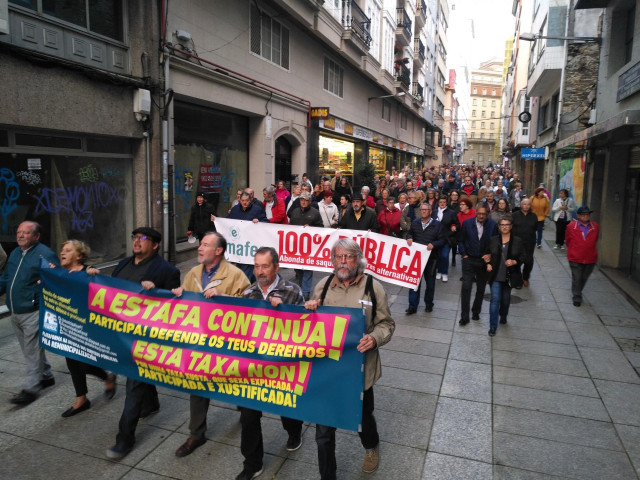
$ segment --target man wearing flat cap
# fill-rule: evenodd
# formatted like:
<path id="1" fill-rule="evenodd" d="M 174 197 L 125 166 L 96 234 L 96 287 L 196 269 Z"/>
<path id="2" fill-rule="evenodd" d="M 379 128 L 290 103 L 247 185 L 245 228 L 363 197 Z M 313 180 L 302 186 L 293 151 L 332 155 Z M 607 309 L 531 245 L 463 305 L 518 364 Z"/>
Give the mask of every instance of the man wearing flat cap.
<path id="1" fill-rule="evenodd" d="M 365 203 L 366 201 L 362 194 L 354 194 L 352 201 L 352 209 L 347 211 L 344 216 L 340 219 L 339 224 L 340 228 L 356 230 L 379 232 L 379 225 L 375 211 L 367 207 Z"/>
<path id="2" fill-rule="evenodd" d="M 596 245 L 599 233 L 599 227 L 597 223 L 591 220 L 590 216 L 592 212 L 588 206 L 580 206 L 576 212 L 578 219 L 573 221 L 567 226 L 565 238 L 565 242 L 567 246 L 567 257 L 570 267 L 572 275 L 572 289 L 573 305 L 579 307 L 582 302 L 582 291 L 597 261 L 597 252 Z"/>
<path id="3" fill-rule="evenodd" d="M 132 247 L 133 255 L 121 261 L 113 271 L 112 276 L 141 284 L 144 289 L 149 290 L 155 288 L 170 290 L 180 286 L 180 271 L 160 256 L 158 252 L 161 234 L 151 227 L 139 227 L 132 231 Z M 155 386 L 137 380 L 127 379 L 126 386 L 126 394 L 124 408 L 119 423 L 119 429 L 114 446 L 107 450 L 107 458 L 120 459 L 131 451 L 135 442 L 135 432 L 138 420 L 158 411 L 159 407 L 158 395 Z"/>

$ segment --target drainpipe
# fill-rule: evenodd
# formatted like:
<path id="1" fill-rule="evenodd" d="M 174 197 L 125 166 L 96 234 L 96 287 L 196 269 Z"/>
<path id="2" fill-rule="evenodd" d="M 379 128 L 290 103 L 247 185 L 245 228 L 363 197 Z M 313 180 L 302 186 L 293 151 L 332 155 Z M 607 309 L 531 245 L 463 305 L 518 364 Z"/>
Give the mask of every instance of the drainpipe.
<path id="1" fill-rule="evenodd" d="M 165 53 L 164 62 L 164 78 L 165 94 L 163 98 L 162 139 L 162 207 L 163 229 L 163 257 L 170 260 L 170 246 L 174 243 L 169 236 L 170 209 L 169 196 L 169 165 L 170 149 L 169 120 L 172 103 L 170 94 L 166 93 L 170 84 L 169 77 L 170 56 Z"/>
<path id="2" fill-rule="evenodd" d="M 152 203 L 152 193 L 151 174 L 150 143 L 150 138 L 151 136 L 150 129 L 145 129 L 143 134 L 145 138 L 145 154 L 147 189 L 147 225 L 153 226 Z"/>

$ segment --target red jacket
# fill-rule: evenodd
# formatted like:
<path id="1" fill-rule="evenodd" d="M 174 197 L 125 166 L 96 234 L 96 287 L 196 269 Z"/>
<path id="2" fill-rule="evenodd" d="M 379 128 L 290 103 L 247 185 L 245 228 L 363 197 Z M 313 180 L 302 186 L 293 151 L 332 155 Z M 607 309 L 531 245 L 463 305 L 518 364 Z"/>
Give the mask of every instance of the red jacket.
<path id="1" fill-rule="evenodd" d="M 567 247 L 567 258 L 569 262 L 585 264 L 595 264 L 597 261 L 597 253 L 596 244 L 599 233 L 599 225 L 590 220 L 589 230 L 585 237 L 579 225 L 579 221 L 574 220 L 566 228 L 565 240 Z"/>
<path id="2" fill-rule="evenodd" d="M 380 228 L 380 233 L 384 235 L 390 235 L 390 230 L 398 234 L 400 233 L 400 221 L 402 212 L 398 208 L 394 207 L 393 211 L 390 211 L 386 208 L 378 213 L 378 221 Z"/>
<path id="3" fill-rule="evenodd" d="M 288 218 L 286 214 L 285 204 L 284 200 L 278 199 L 280 198 L 275 197 L 275 201 L 272 210 L 272 218 L 268 220 L 271 223 L 284 224 L 288 224 Z M 266 207 L 267 202 L 265 200 L 262 204 Z"/>

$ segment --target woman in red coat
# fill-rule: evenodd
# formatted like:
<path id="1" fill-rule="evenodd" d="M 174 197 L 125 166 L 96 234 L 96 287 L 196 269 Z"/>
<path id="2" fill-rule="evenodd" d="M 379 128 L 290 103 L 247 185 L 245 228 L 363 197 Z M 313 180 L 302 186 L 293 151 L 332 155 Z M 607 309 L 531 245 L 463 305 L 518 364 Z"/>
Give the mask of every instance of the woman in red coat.
<path id="1" fill-rule="evenodd" d="M 400 237 L 400 222 L 402 213 L 401 210 L 395 207 L 395 197 L 388 197 L 387 201 L 387 205 L 385 209 L 379 212 L 378 217 L 378 221 L 380 228 L 380 233 L 386 235 Z"/>

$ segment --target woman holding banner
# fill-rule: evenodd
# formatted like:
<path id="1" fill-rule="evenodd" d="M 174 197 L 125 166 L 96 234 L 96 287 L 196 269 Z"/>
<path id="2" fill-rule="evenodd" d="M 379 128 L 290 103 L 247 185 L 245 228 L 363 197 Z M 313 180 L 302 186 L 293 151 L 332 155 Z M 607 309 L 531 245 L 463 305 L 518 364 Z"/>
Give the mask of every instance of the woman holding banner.
<path id="1" fill-rule="evenodd" d="M 70 417 L 89 409 L 92 405 L 86 395 L 88 391 L 86 375 L 88 374 L 94 375 L 104 381 L 105 385 L 105 395 L 108 399 L 112 399 L 115 394 L 116 388 L 116 375 L 106 371 L 99 367 L 92 365 L 67 357 L 66 362 L 69 369 L 76 394 L 76 401 L 71 407 L 62 413 L 62 417 Z M 77 240 L 68 240 L 61 245 L 60 258 L 60 265 L 70 274 L 83 274 L 96 275 L 99 271 L 95 268 L 86 266 L 85 263 L 91 250 L 84 242 Z M 51 269 L 56 265 L 50 264 Z"/>

